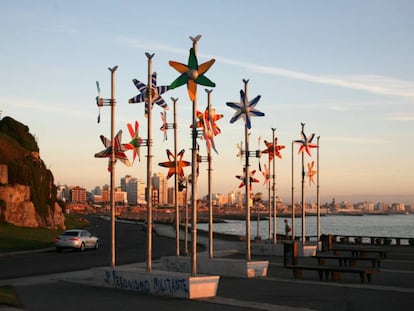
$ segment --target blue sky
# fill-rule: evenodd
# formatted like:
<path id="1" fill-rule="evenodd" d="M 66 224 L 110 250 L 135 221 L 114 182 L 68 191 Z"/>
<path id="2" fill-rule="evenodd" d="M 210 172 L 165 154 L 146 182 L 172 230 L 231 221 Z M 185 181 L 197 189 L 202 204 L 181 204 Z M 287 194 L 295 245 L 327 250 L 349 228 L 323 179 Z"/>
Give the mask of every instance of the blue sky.
<path id="1" fill-rule="evenodd" d="M 239 180 L 234 176 L 242 173 L 242 163 L 236 156 L 238 143 L 244 139 L 244 125 L 242 120 L 229 124 L 234 110 L 226 106 L 226 102 L 239 102 L 244 79 L 249 79 L 249 99 L 262 95 L 256 108 L 265 113 L 264 117 L 253 117 L 250 143 L 251 149 L 258 149 L 258 136 L 262 138 L 260 149 L 265 149 L 263 139 L 271 140 L 274 127 L 280 144 L 285 146 L 282 160 L 277 160 L 277 188 L 281 198 L 289 202 L 291 190 L 291 142 L 300 138 L 301 122 L 305 123 L 305 133 L 320 135 L 320 185 L 322 200 L 338 200 L 381 199 L 414 203 L 414 166 L 412 162 L 414 131 L 414 1 L 392 1 L 207 1 L 22 1 L 2 0 L 0 4 L 0 109 L 3 117 L 10 116 L 27 125 L 38 140 L 42 158 L 54 174 L 56 183 L 83 186 L 89 189 L 109 182 L 106 159 L 95 159 L 94 154 L 103 149 L 98 135 L 110 136 L 110 108 L 101 109 L 101 123 L 97 124 L 98 109 L 95 102 L 96 92 L 95 81 L 99 80 L 103 98 L 110 98 L 110 73 L 108 67 L 119 66 L 116 75 L 116 130 L 123 129 L 123 143 L 131 140 L 125 124 L 140 121 L 140 136 L 146 137 L 146 122 L 143 104 L 128 104 L 128 99 L 139 94 L 131 79 L 147 80 L 147 59 L 144 52 L 154 53 L 153 70 L 158 72 L 158 85 L 169 85 L 179 74 L 167 63 L 171 60 L 186 64 L 192 43 L 188 36 L 203 35 L 198 44 L 199 64 L 215 57 L 216 62 L 205 75 L 217 84 L 211 95 L 211 104 L 225 117 L 217 123 L 223 132 L 215 138 L 219 155 L 213 154 L 213 192 L 238 191 Z M 179 148 L 187 150 L 183 159 L 191 160 L 190 139 L 191 105 L 185 86 L 170 91 L 163 96 L 169 104 L 168 122 L 172 122 L 172 97 L 178 97 L 177 112 L 179 131 Z M 173 149 L 173 133 L 169 130 L 167 142 L 163 141 L 159 106 L 153 109 L 154 164 L 153 172 L 168 172 L 157 164 L 167 160 L 165 149 Z M 146 180 L 146 148 L 141 148 L 142 159 L 129 168 L 118 162 L 116 169 L 116 181 L 127 174 Z M 294 156 L 296 198 L 300 199 L 300 158 L 295 145 Z M 199 194 L 207 193 L 207 163 L 200 166 Z M 208 101 L 204 86 L 198 88 L 198 109 L 204 110 Z M 266 192 L 261 174 L 257 172 L 260 183 L 254 184 L 253 192 Z M 317 188 L 306 183 L 307 200 L 314 199 Z M 258 159 L 251 158 L 252 169 L 258 169 Z M 206 155 L 205 143 L 200 141 L 201 154 Z M 317 159 L 315 150 L 312 159 L 306 156 L 306 162 Z"/>

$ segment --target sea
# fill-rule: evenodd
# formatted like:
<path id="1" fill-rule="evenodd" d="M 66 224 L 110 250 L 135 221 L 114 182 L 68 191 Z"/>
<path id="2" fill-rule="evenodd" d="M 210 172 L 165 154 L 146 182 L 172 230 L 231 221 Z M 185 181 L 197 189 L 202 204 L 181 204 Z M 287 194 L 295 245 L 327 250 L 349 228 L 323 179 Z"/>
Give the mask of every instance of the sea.
<path id="1" fill-rule="evenodd" d="M 386 215 L 364 215 L 360 216 L 340 215 L 328 215 L 320 217 L 320 230 L 321 234 L 358 236 L 414 238 L 414 214 L 388 214 Z M 226 220 L 226 222 L 213 224 L 213 231 L 221 233 L 244 236 L 246 231 L 246 226 L 245 221 L 230 220 Z M 259 225 L 256 220 L 251 220 L 250 230 L 252 238 L 256 237 L 258 231 L 261 239 L 269 239 L 269 219 L 260 220 Z M 317 216 L 306 216 L 305 223 L 306 236 L 317 236 Z M 284 234 L 284 217 L 276 217 L 276 232 L 279 234 Z M 299 238 L 302 234 L 302 218 L 295 218 L 295 230 L 294 235 Z M 203 230 L 208 230 L 208 223 L 201 223 L 196 226 Z M 270 235 L 273 236 L 273 219 L 271 219 L 271 226 Z M 291 218 L 287 218 L 291 226 Z"/>

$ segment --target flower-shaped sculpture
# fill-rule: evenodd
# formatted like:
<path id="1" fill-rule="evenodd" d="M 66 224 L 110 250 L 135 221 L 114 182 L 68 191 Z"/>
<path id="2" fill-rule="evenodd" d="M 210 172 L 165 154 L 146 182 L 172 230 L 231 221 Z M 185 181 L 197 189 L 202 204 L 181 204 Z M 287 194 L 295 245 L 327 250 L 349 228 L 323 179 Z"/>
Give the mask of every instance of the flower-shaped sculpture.
<path id="1" fill-rule="evenodd" d="M 301 132 L 302 138 L 302 140 L 295 140 L 294 143 L 298 143 L 301 144 L 298 151 L 298 154 L 302 153 L 305 151 L 309 156 L 313 156 L 311 154 L 311 148 L 316 148 L 318 147 L 317 144 L 313 144 L 312 141 L 314 139 L 315 135 L 314 133 L 309 137 L 308 138 L 304 132 L 303 127 Z"/>
<path id="2" fill-rule="evenodd" d="M 166 150 L 169 161 L 159 163 L 160 166 L 169 168 L 168 174 L 167 175 L 167 179 L 169 179 L 172 175 L 176 174 L 180 177 L 182 178 L 184 177 L 184 173 L 183 168 L 187 166 L 190 166 L 190 162 L 182 160 L 185 151 L 183 148 L 177 155 L 177 160 L 168 148 L 167 150 Z M 177 171 L 176 168 L 176 162 L 177 164 Z"/>
<path id="3" fill-rule="evenodd" d="M 133 79 L 133 82 L 139 91 L 141 93 L 136 96 L 130 99 L 129 99 L 128 103 L 134 103 L 145 102 L 145 116 L 147 116 L 149 107 L 148 108 L 149 96 L 150 93 L 152 105 L 155 103 L 160 106 L 167 111 L 169 109 L 167 104 L 161 96 L 161 95 L 169 90 L 169 86 L 157 86 L 157 74 L 154 72 L 151 77 L 152 77 L 152 86 L 151 90 L 148 90 L 148 86 L 136 79 Z"/>
<path id="4" fill-rule="evenodd" d="M 221 129 L 217 126 L 216 121 L 220 120 L 224 116 L 221 114 L 216 114 L 215 109 L 210 107 L 210 112 L 207 107 L 204 113 L 197 110 L 197 122 L 196 124 L 197 128 L 201 128 L 203 132 L 203 139 L 205 139 L 207 148 L 210 152 L 211 148 L 218 154 L 218 152 L 216 149 L 214 139 L 215 136 L 221 133 Z M 192 125 L 189 127 L 192 128 Z"/>
<path id="5" fill-rule="evenodd" d="M 137 155 L 140 162 L 140 148 L 143 142 L 142 138 L 139 135 L 139 125 L 138 121 L 135 121 L 135 127 L 134 129 L 130 123 L 126 124 L 132 139 L 128 144 L 125 144 L 125 147 L 129 150 L 133 150 L 133 162 L 134 162 Z"/>
<path id="6" fill-rule="evenodd" d="M 263 185 L 269 184 L 271 175 L 270 171 L 270 167 L 266 167 L 268 166 L 265 164 L 264 165 L 264 170 L 261 171 L 262 174 L 264 178 L 264 182 Z"/>
<path id="7" fill-rule="evenodd" d="M 162 125 L 160 128 L 160 129 L 164 134 L 163 141 L 166 141 L 167 139 L 167 131 L 169 127 L 168 126 L 167 119 L 166 121 L 167 115 L 166 111 L 161 111 L 161 115 Z"/>
<path id="8" fill-rule="evenodd" d="M 314 168 L 314 161 L 307 163 L 308 169 L 307 175 L 309 179 L 309 184 L 310 186 L 313 182 L 314 185 L 315 181 L 314 183 L 314 177 L 317 173 L 316 169 L 315 171 Z"/>
<path id="9" fill-rule="evenodd" d="M 236 157 L 239 157 L 241 162 L 243 158 L 242 158 L 244 153 L 243 146 L 243 142 L 241 141 L 240 143 L 236 145 L 238 151 L 236 155 Z"/>
<path id="10" fill-rule="evenodd" d="M 256 96 L 252 101 L 248 101 L 247 97 L 243 90 L 240 90 L 241 99 L 240 103 L 231 102 L 227 102 L 226 105 L 236 110 L 235 114 L 233 116 L 230 121 L 230 123 L 234 123 L 236 121 L 242 116 L 245 122 L 245 126 L 249 129 L 251 128 L 251 122 L 250 120 L 251 116 L 264 116 L 265 114 L 255 109 L 256 104 L 257 104 L 261 97 L 260 95 Z"/>
<path id="11" fill-rule="evenodd" d="M 198 61 L 195 53 L 194 48 L 191 48 L 189 57 L 187 65 L 173 61 L 169 61 L 169 64 L 181 74 L 178 78 L 171 83 L 169 87 L 172 89 L 176 88 L 185 84 L 187 84 L 187 88 L 189 96 L 191 101 L 195 101 L 197 94 L 197 84 L 198 84 L 210 87 L 215 87 L 215 83 L 213 82 L 204 75 L 208 70 L 214 63 L 216 59 L 212 59 L 198 66 Z"/>
<path id="12" fill-rule="evenodd" d="M 277 138 L 274 139 L 274 144 L 271 142 L 266 141 L 268 140 L 264 140 L 265 146 L 266 144 L 266 149 L 261 152 L 263 153 L 267 153 L 269 158 L 269 161 L 272 161 L 274 157 L 275 156 L 276 156 L 281 159 L 282 157 L 280 150 L 284 149 L 286 147 L 282 145 L 277 145 Z"/>
<path id="13" fill-rule="evenodd" d="M 128 166 L 132 166 L 126 155 L 125 152 L 127 149 L 124 144 L 121 143 L 122 137 L 122 130 L 120 130 L 117 134 L 114 139 L 114 145 L 115 163 L 118 158 L 122 163 L 123 163 Z M 97 158 L 109 158 L 108 169 L 109 172 L 111 169 L 111 163 L 112 145 L 111 140 L 107 139 L 105 136 L 101 135 L 100 138 L 105 147 L 106 148 L 102 151 L 95 154 L 96 159 Z"/>
<path id="14" fill-rule="evenodd" d="M 260 181 L 252 176 L 255 174 L 256 170 L 254 170 L 250 172 L 249 185 L 249 190 L 252 191 L 252 184 L 253 182 L 257 183 Z M 236 175 L 236 179 L 237 178 L 243 181 L 241 183 L 239 186 L 240 189 L 246 185 L 246 174 L 242 175 Z M 245 174 L 245 167 L 244 169 L 243 168 Z"/>

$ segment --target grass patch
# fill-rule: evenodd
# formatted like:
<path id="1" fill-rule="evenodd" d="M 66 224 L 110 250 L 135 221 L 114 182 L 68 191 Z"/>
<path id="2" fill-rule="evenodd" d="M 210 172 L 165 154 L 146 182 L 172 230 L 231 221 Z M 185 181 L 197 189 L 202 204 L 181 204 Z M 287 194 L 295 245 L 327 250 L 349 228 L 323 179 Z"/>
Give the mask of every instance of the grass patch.
<path id="1" fill-rule="evenodd" d="M 19 227 L 9 224 L 0 224 L 0 253 L 4 252 L 8 252 L 39 249 L 52 247 L 54 243 L 54 239 L 64 230 L 54 230 L 42 228 L 33 228 Z M 87 219 L 73 215 L 67 215 L 65 221 L 66 229 L 81 228 L 87 226 L 89 223 Z"/>
<path id="2" fill-rule="evenodd" d="M 0 306 L 5 305 L 13 307 L 22 308 L 22 305 L 13 286 L 9 286 L 7 285 L 5 286 L 0 286 Z"/>

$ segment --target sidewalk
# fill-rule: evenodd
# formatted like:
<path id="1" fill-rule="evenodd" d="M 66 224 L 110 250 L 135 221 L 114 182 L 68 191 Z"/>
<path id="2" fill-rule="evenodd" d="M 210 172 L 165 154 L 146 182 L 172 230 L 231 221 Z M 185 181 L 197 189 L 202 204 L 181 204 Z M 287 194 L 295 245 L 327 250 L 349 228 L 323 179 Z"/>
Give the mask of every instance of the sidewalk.
<path id="1" fill-rule="evenodd" d="M 15 286 L 25 310 L 33 311 L 42 310 L 75 310 L 79 311 L 95 309 L 106 310 L 178 310 L 183 311 L 196 309 L 197 311 L 214 310 L 234 311 L 239 310 L 274 310 L 278 311 L 341 310 L 411 310 L 414 305 L 414 247 L 393 248 L 389 257 L 382 262 L 380 273 L 374 275 L 372 283 L 360 284 L 358 276 L 345 274 L 340 282 L 320 281 L 315 271 L 305 272 L 303 280 L 294 279 L 290 270 L 283 268 L 283 257 L 252 258 L 270 260 L 268 277 L 251 279 L 221 277 L 218 290 L 217 297 L 199 300 L 188 300 L 144 295 L 134 292 L 98 287 L 94 281 L 89 270 L 27 278 L 0 281 L 0 285 L 11 284 Z M 234 255 L 233 250 L 245 242 L 220 240 L 215 239 L 214 244 L 215 253 L 227 252 L 240 259 L 244 255 Z M 158 234 L 174 238 L 175 232 L 172 226 L 157 225 L 156 230 Z M 208 238 L 200 235 L 197 241 L 208 246 Z M 159 262 L 155 261 L 152 269 L 157 269 Z M 203 256 L 207 255 L 207 251 L 196 255 Z M 11 309 L 0 306 L 0 311 Z M 137 263 L 136 265 L 145 266 L 145 263 Z"/>

